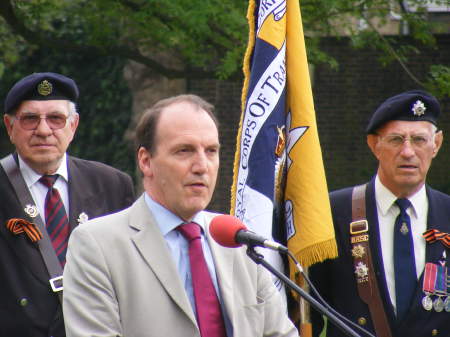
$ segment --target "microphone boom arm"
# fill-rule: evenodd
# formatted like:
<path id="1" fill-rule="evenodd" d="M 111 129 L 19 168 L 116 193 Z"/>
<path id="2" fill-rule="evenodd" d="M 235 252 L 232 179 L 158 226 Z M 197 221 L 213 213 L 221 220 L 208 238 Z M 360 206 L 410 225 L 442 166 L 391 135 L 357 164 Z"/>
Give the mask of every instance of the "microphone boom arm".
<path id="1" fill-rule="evenodd" d="M 328 309 L 290 279 L 285 275 L 271 265 L 265 260 L 263 255 L 258 253 L 254 250 L 254 246 L 249 245 L 247 248 L 247 254 L 256 264 L 260 264 L 273 274 L 283 281 L 285 285 L 286 285 L 311 304 L 312 307 L 314 308 L 320 313 L 324 315 L 335 325 L 343 332 L 348 336 L 355 337 L 361 337 L 348 326 L 337 317 Z"/>

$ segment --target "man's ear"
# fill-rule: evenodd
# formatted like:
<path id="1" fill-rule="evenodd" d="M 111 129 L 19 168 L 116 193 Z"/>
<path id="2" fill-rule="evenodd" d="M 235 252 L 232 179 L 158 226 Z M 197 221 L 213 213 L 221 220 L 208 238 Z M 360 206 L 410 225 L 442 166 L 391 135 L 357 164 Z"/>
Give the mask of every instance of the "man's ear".
<path id="1" fill-rule="evenodd" d="M 443 142 L 443 134 L 442 129 L 435 134 L 434 141 L 433 158 L 436 157 L 436 156 L 440 149 Z"/>
<path id="2" fill-rule="evenodd" d="M 75 134 L 75 132 L 79 124 L 79 115 L 77 112 L 70 117 L 70 127 L 73 133 Z"/>
<path id="3" fill-rule="evenodd" d="M 379 136 L 374 134 L 368 134 L 367 137 L 367 142 L 368 146 L 371 150 L 375 157 L 378 159 L 378 150 Z"/>
<path id="4" fill-rule="evenodd" d="M 137 154 L 137 160 L 139 168 L 143 176 L 150 176 L 151 174 L 151 155 L 148 150 L 141 146 L 138 151 Z"/>
<path id="5" fill-rule="evenodd" d="M 12 128 L 12 124 L 13 124 L 11 120 L 12 117 L 10 115 L 6 114 L 4 114 L 3 118 L 5 126 L 7 130 L 8 135 L 11 137 Z"/>

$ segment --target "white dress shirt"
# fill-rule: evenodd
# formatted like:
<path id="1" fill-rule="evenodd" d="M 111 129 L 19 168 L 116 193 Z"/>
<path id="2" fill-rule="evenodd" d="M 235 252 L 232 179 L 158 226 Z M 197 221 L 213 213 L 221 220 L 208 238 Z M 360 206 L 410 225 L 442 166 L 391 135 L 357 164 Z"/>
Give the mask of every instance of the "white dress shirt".
<path id="1" fill-rule="evenodd" d="M 378 176 L 376 176 L 375 183 L 375 193 L 380 234 L 383 263 L 390 298 L 394 308 L 396 307 L 395 282 L 394 259 L 394 229 L 395 221 L 400 212 L 399 208 L 395 203 L 397 197 L 382 184 Z M 424 269 L 425 263 L 425 256 L 426 242 L 421 233 L 426 232 L 428 208 L 428 200 L 426 194 L 425 184 L 421 189 L 412 196 L 408 198 L 412 205 L 407 211 L 411 221 L 411 227 L 413 239 L 417 279 L 419 279 Z"/>
<path id="2" fill-rule="evenodd" d="M 48 190 L 48 188 L 38 180 L 43 176 L 35 171 L 18 155 L 19 163 L 19 168 L 27 186 L 33 198 L 43 221 L 45 224 L 45 200 Z M 67 158 L 65 153 L 60 166 L 54 174 L 59 174 L 60 176 L 55 182 L 54 186 L 58 191 L 62 199 L 67 215 L 69 215 L 69 204 L 68 181 L 68 177 Z"/>

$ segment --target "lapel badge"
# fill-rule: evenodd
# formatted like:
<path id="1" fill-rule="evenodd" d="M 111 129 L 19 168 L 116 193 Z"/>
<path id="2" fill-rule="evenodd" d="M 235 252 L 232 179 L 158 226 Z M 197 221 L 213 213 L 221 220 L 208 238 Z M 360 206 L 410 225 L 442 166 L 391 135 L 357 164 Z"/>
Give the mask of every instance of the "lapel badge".
<path id="1" fill-rule="evenodd" d="M 412 108 L 412 111 L 415 116 L 419 116 L 419 117 L 425 114 L 426 107 L 425 106 L 423 102 L 419 100 L 417 100 L 414 104 Z"/>
<path id="2" fill-rule="evenodd" d="M 406 223 L 404 222 L 403 221 L 401 228 L 400 227 L 400 231 L 403 235 L 407 235 L 409 232 L 409 230 Z"/>
<path id="3" fill-rule="evenodd" d="M 352 256 L 356 258 L 362 258 L 364 256 L 365 252 L 365 248 L 361 245 L 357 245 L 353 247 L 352 252 Z"/>
<path id="4" fill-rule="evenodd" d="M 87 222 L 89 220 L 89 216 L 84 212 L 83 212 L 81 213 L 80 213 L 78 218 L 77 221 L 80 224 Z"/>
<path id="5" fill-rule="evenodd" d="M 360 262 L 356 265 L 355 269 L 355 273 L 359 279 L 363 279 L 363 278 L 367 277 L 368 273 L 368 269 L 367 265 L 361 262 Z"/>
<path id="6" fill-rule="evenodd" d="M 51 94 L 53 89 L 52 85 L 49 81 L 45 80 L 40 83 L 39 84 L 37 88 L 38 93 L 43 96 L 47 96 Z"/>
<path id="7" fill-rule="evenodd" d="M 27 204 L 24 209 L 25 213 L 32 218 L 34 218 L 38 216 L 39 212 L 36 206 L 35 205 Z"/>

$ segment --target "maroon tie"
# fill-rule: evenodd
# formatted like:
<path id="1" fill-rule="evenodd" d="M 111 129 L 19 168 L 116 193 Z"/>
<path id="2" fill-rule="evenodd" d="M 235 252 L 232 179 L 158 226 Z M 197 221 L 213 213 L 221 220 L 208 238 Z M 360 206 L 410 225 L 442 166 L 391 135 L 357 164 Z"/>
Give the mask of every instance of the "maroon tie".
<path id="1" fill-rule="evenodd" d="M 64 266 L 68 240 L 69 236 L 69 224 L 67 215 L 60 195 L 57 189 L 53 188 L 53 186 L 59 175 L 44 175 L 38 180 L 48 188 L 48 191 L 45 200 L 45 219 L 46 227 L 54 249 L 62 267 Z"/>
<path id="2" fill-rule="evenodd" d="M 189 243 L 189 256 L 192 279 L 197 317 L 200 333 L 202 337 L 226 337 L 226 332 L 219 301 L 205 260 L 202 248 L 200 230 L 200 226 L 195 223 L 188 223 L 178 226 L 177 230 L 186 238 Z"/>

